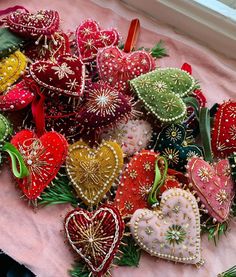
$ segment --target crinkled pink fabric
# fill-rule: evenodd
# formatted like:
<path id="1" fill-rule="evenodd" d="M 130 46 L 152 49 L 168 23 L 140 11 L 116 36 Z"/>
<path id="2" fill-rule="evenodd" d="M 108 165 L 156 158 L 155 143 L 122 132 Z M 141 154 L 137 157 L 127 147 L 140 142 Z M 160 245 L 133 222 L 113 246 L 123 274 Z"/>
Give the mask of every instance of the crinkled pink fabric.
<path id="1" fill-rule="evenodd" d="M 170 66 L 180 67 L 185 61 L 193 66 L 193 75 L 199 80 L 208 101 L 209 106 L 216 102 L 221 102 L 225 99 L 236 98 L 236 61 L 218 54 L 190 38 L 179 33 L 175 30 L 159 22 L 152 20 L 137 12 L 129 9 L 118 0 L 98 0 L 94 1 L 84 0 L 11 0 L 0 0 L 0 10 L 15 5 L 23 5 L 30 10 L 45 9 L 55 9 L 59 11 L 65 29 L 75 30 L 75 28 L 83 19 L 90 18 L 97 20 L 105 27 L 116 26 L 125 40 L 130 20 L 136 17 L 140 18 L 142 27 L 139 42 L 141 46 L 150 47 L 161 38 L 165 41 L 170 56 L 159 61 L 159 67 Z M 63 227 L 63 218 L 71 207 L 65 205 L 44 208 L 35 212 L 31 208 L 27 207 L 27 203 L 20 199 L 20 194 L 16 189 L 14 183 L 6 169 L 4 169 L 0 177 L 0 248 L 19 262 L 24 264 L 39 277 L 64 277 L 69 276 L 67 272 L 73 261 L 73 256 L 68 247 L 64 242 Z M 207 261 L 201 269 L 197 269 L 189 265 L 171 263 L 143 254 L 139 267 L 133 268 L 120 267 L 114 270 L 113 277 L 152 277 L 161 276 L 170 277 L 174 276 L 179 277 L 212 277 L 236 264 L 236 225 L 232 221 L 231 230 L 226 237 L 222 237 L 216 248 L 205 236 L 202 241 L 203 255 Z"/>

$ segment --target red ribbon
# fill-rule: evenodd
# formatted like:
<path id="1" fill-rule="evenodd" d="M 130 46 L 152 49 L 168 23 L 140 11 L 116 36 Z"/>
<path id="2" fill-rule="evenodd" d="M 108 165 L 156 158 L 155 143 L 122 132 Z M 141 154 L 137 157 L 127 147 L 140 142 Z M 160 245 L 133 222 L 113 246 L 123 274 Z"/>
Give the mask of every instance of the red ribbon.
<path id="1" fill-rule="evenodd" d="M 133 19 L 131 22 L 128 34 L 124 47 L 124 52 L 129 53 L 127 52 L 131 52 L 134 47 L 135 47 L 139 33 L 140 29 L 140 24 L 139 19 Z"/>
<path id="2" fill-rule="evenodd" d="M 192 73 L 192 68 L 190 64 L 186 63 L 184 63 L 181 68 L 183 70 L 187 72 L 191 75 Z"/>

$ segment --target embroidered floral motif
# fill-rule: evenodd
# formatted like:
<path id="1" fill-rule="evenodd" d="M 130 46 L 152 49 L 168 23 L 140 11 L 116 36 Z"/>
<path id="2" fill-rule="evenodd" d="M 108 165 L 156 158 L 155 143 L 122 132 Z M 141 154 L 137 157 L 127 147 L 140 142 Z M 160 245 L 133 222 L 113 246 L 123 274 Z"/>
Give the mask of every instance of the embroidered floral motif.
<path id="1" fill-rule="evenodd" d="M 151 226 L 147 226 L 145 229 L 145 233 L 148 235 L 151 235 L 154 231 L 152 227 Z"/>
<path id="2" fill-rule="evenodd" d="M 133 179 L 135 179 L 138 175 L 138 174 L 136 170 L 132 170 L 129 174 L 129 176 Z"/>
<path id="3" fill-rule="evenodd" d="M 171 125 L 170 127 L 166 129 L 166 137 L 171 141 L 175 143 L 176 141 L 181 140 L 182 136 L 182 134 L 178 127 L 174 125 Z"/>
<path id="4" fill-rule="evenodd" d="M 212 171 L 208 168 L 204 166 L 202 167 L 197 171 L 197 175 L 200 177 L 201 181 L 205 182 L 209 182 L 210 180 L 211 178 L 212 180 L 213 175 Z"/>
<path id="5" fill-rule="evenodd" d="M 154 83 L 155 90 L 158 92 L 165 92 L 168 88 L 167 84 L 165 82 L 161 81 L 158 81 Z"/>
<path id="6" fill-rule="evenodd" d="M 127 211 L 131 211 L 134 207 L 132 203 L 133 202 L 127 201 L 125 201 L 124 206 L 125 204 L 125 208 Z"/>
<path id="7" fill-rule="evenodd" d="M 183 227 L 182 227 L 178 225 L 173 225 L 167 230 L 166 235 L 166 239 L 169 243 L 170 244 L 175 245 L 175 244 L 179 245 L 179 244 L 183 243 L 186 237 L 186 232 Z"/>
<path id="8" fill-rule="evenodd" d="M 145 162 L 143 165 L 144 169 L 147 171 L 151 171 L 152 169 L 152 164 L 149 162 Z"/>
<path id="9" fill-rule="evenodd" d="M 229 135 L 230 135 L 232 140 L 236 140 L 236 125 L 232 125 L 229 130 Z"/>
<path id="10" fill-rule="evenodd" d="M 169 163 L 173 165 L 178 163 L 179 161 L 179 150 L 169 148 L 165 148 L 163 152 L 162 151 L 162 155 L 169 161 Z"/>
<path id="11" fill-rule="evenodd" d="M 64 77 L 68 78 L 68 74 L 75 74 L 75 72 L 71 70 L 71 67 L 66 64 L 68 63 L 63 62 L 65 63 L 63 63 L 60 65 L 50 67 L 54 70 L 55 70 L 55 74 L 59 76 L 58 77 L 60 80 L 64 78 Z"/>
<path id="12" fill-rule="evenodd" d="M 148 184 L 146 185 L 140 185 L 139 188 L 139 194 L 142 198 L 143 200 L 147 200 L 148 196 L 149 193 L 152 186 L 152 184 Z"/>
<path id="13" fill-rule="evenodd" d="M 216 199 L 220 204 L 221 205 L 228 201 L 229 201 L 229 197 L 227 193 L 224 189 L 222 189 L 217 193 L 216 198 Z"/>

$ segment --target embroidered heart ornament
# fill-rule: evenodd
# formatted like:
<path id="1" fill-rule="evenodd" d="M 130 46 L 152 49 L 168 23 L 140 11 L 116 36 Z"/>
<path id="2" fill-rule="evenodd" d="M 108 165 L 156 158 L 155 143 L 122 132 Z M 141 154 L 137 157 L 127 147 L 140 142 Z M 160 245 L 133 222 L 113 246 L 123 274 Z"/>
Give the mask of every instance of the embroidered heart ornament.
<path id="1" fill-rule="evenodd" d="M 0 115 L 0 144 L 2 147 L 1 143 L 5 141 L 9 136 L 12 132 L 12 128 L 11 124 L 8 119 L 1 114 Z"/>
<path id="2" fill-rule="evenodd" d="M 135 212 L 130 221 L 131 225 L 130 228 L 133 236 L 139 246 L 151 255 L 154 256 L 172 261 L 189 264 L 196 264 L 201 261 L 200 238 L 200 216 L 198 206 L 196 200 L 192 194 L 179 188 L 174 188 L 163 192 L 159 209 L 154 211 L 146 209 L 140 209 Z"/>
<path id="3" fill-rule="evenodd" d="M 97 57 L 97 63 L 98 71 L 100 79 L 107 82 L 112 86 L 119 90 L 124 92 L 129 90 L 129 81 L 142 74 L 144 74 L 154 69 L 155 67 L 155 62 L 151 55 L 145 51 L 135 51 L 131 53 L 125 53 L 115 46 L 114 46 L 104 48 L 98 52 Z"/>
<path id="4" fill-rule="evenodd" d="M 110 141 L 104 142 L 95 150 L 90 148 L 87 144 L 82 141 L 79 141 L 69 146 L 69 151 L 68 156 L 66 162 L 66 167 L 68 175 L 71 180 L 76 192 L 80 199 L 82 199 L 85 204 L 89 206 L 97 205 L 104 197 L 111 187 L 119 175 L 121 170 L 123 166 L 123 153 L 121 147 L 115 142 Z"/>
<path id="5" fill-rule="evenodd" d="M 85 66 L 79 57 L 69 55 L 65 55 L 59 56 L 57 60 L 53 61 L 37 61 L 30 66 L 30 72 L 33 79 L 40 85 L 46 88 L 50 91 L 55 92 L 59 94 L 63 94 L 68 96 L 81 97 L 83 93 L 84 87 L 85 70 Z"/>
<path id="6" fill-rule="evenodd" d="M 228 217 L 233 198 L 235 194 L 234 182 L 231 178 L 230 170 L 230 166 L 228 160 L 220 160 L 219 162 L 212 166 L 205 161 L 199 158 L 192 158 L 188 163 L 187 168 L 188 176 L 193 188 L 208 211 L 209 215 L 216 219 L 219 223 L 225 221 Z"/>
<path id="7" fill-rule="evenodd" d="M 68 145 L 66 139 L 61 135 L 55 132 L 50 132 L 46 133 L 39 138 L 36 135 L 33 131 L 27 130 L 23 130 L 18 133 L 12 138 L 11 142 L 20 152 L 29 171 L 29 176 L 21 179 L 16 179 L 19 186 L 28 199 L 32 200 L 36 200 L 55 177 L 57 174 L 61 166 L 64 162 L 67 154 Z"/>
<path id="8" fill-rule="evenodd" d="M 27 58 L 19 51 L 17 51 L 7 57 L 0 60 L 0 93 L 2 93 L 6 90 L 14 83 L 19 79 L 21 75 L 23 75 L 27 65 Z"/>
<path id="9" fill-rule="evenodd" d="M 138 98 L 141 99 L 146 109 L 156 116 L 160 121 L 167 122 L 181 122 L 186 114 L 186 106 L 182 98 L 186 96 L 194 90 L 195 85 L 195 81 L 192 76 L 188 73 L 180 69 L 176 68 L 160 68 L 146 74 L 144 74 L 130 81 L 131 86 L 137 94 Z"/>
<path id="10" fill-rule="evenodd" d="M 124 231 L 125 225 L 119 212 L 116 208 L 110 205 L 104 205 L 92 212 L 79 208 L 76 209 L 68 213 L 65 219 L 65 228 L 66 236 L 71 246 L 85 262 L 96 276 L 101 277 L 106 273 L 119 247 Z"/>
<path id="11" fill-rule="evenodd" d="M 119 36 L 118 32 L 114 29 L 108 30 L 102 30 L 97 22 L 89 19 L 80 24 L 76 30 L 76 40 L 79 54 L 82 58 L 83 61 L 90 61 L 96 58 L 97 53 L 100 48 L 104 48 L 104 47 L 113 45 L 117 45 L 119 41 Z"/>
<path id="12" fill-rule="evenodd" d="M 225 157 L 231 154 L 236 151 L 236 102 L 234 101 L 229 101 L 220 105 L 215 115 L 212 133 L 212 150 L 217 157 Z"/>
<path id="13" fill-rule="evenodd" d="M 8 16 L 6 18 L 6 22 L 10 29 L 12 31 L 18 34 L 27 38 L 37 38 L 41 36 L 42 35 L 49 37 L 55 33 L 59 28 L 59 21 L 60 23 L 59 15 L 57 11 L 49 10 L 40 10 L 39 12 L 33 13 L 18 11 L 12 13 Z"/>

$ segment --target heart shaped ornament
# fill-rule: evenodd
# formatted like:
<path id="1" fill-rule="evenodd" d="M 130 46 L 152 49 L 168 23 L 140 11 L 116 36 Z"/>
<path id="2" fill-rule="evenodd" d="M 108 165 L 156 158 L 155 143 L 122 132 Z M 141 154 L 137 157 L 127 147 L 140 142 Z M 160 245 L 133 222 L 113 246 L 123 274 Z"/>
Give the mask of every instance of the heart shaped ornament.
<path id="1" fill-rule="evenodd" d="M 91 206 L 96 205 L 102 200 L 113 184 L 119 175 L 121 170 L 123 166 L 123 153 L 121 148 L 116 142 L 110 141 L 104 141 L 96 150 L 90 148 L 87 144 L 82 141 L 79 141 L 69 146 L 69 151 L 66 163 L 67 172 L 78 195 L 83 201 L 86 205 Z"/>
<path id="2" fill-rule="evenodd" d="M 139 99 L 141 99 L 146 109 L 156 116 L 160 121 L 165 122 L 181 122 L 186 115 L 186 106 L 182 98 L 186 96 L 193 91 L 196 83 L 193 77 L 187 72 L 177 68 L 160 68 L 146 74 L 144 74 L 130 81 L 130 83 L 134 90 L 137 94 Z"/>
<path id="3" fill-rule="evenodd" d="M 27 65 L 27 58 L 19 51 L 15 52 L 9 56 L 0 60 L 0 93 L 2 93 L 6 90 L 14 83 L 19 79 L 21 75 L 23 75 Z"/>
<path id="4" fill-rule="evenodd" d="M 152 128 L 151 124 L 147 121 L 143 120 L 139 120 L 129 119 L 128 121 L 124 120 L 123 120 L 114 126 L 114 128 L 108 128 L 102 131 L 101 138 L 105 140 L 116 140 L 121 146 L 123 151 L 127 156 L 131 156 L 135 153 L 141 151 L 141 150 L 146 148 L 151 139 L 152 135 Z"/>
<path id="5" fill-rule="evenodd" d="M 234 101 L 229 101 L 220 105 L 215 116 L 214 121 L 212 133 L 212 150 L 216 157 L 225 157 L 231 154 L 236 151 L 236 102 Z"/>
<path id="6" fill-rule="evenodd" d="M 126 53 L 122 51 L 117 47 L 112 46 L 101 49 L 97 55 L 97 65 L 100 79 L 107 82 L 112 86 L 121 91 L 126 92 L 129 88 L 129 81 L 142 74 L 144 74 L 154 69 L 155 69 L 155 61 L 149 53 L 145 51 L 135 51 L 131 53 Z"/>
<path id="7" fill-rule="evenodd" d="M 101 30 L 100 26 L 99 25 L 96 21 L 89 19 L 81 23 L 76 30 L 76 38 L 77 46 L 79 54 L 84 62 L 87 61 L 91 61 L 95 59 L 98 51 L 101 48 L 105 48 L 103 47 L 114 45 L 118 45 L 119 40 L 119 36 L 118 32 L 114 29 L 108 30 Z"/>
<path id="8" fill-rule="evenodd" d="M 178 188 L 174 188 L 163 192 L 159 209 L 157 210 L 140 209 L 135 212 L 130 221 L 130 228 L 133 236 L 139 246 L 151 255 L 171 261 L 189 264 L 197 264 L 201 262 L 201 253 L 200 246 L 201 242 L 200 237 L 200 216 L 197 202 L 192 194 L 184 190 Z"/>
<path id="9" fill-rule="evenodd" d="M 49 10 L 40 10 L 39 12 L 33 13 L 18 11 L 12 13 L 6 17 L 6 22 L 10 30 L 24 37 L 29 38 L 37 38 L 43 35 L 49 37 L 55 33 L 59 28 L 59 21 L 60 23 L 59 15 L 57 11 Z"/>
<path id="10" fill-rule="evenodd" d="M 67 154 L 68 145 L 66 139 L 61 135 L 55 132 L 50 132 L 46 133 L 39 138 L 36 135 L 33 131 L 29 130 L 23 130 L 18 133 L 12 138 L 11 142 L 19 151 L 23 158 L 25 163 L 28 168 L 29 172 L 29 176 L 21 179 L 16 180 L 19 186 L 23 192 L 29 200 L 36 200 L 55 177 L 57 174 L 61 166 L 64 162 Z"/>
<path id="11" fill-rule="evenodd" d="M 1 114 L 0 115 L 0 145 L 7 139 L 12 132 L 12 128 L 11 124 L 8 119 Z"/>
<path id="12" fill-rule="evenodd" d="M 92 271 L 95 276 L 102 277 L 107 271 L 119 247 L 124 231 L 125 225 L 119 212 L 114 206 L 108 205 L 104 205 L 92 212 L 79 208 L 69 212 L 66 216 L 64 225 L 67 239 L 72 247 L 86 263 Z"/>
<path id="13" fill-rule="evenodd" d="M 231 178 L 230 166 L 228 160 L 221 160 L 217 163 L 212 166 L 205 161 L 199 158 L 192 158 L 188 163 L 187 168 L 188 176 L 193 188 L 208 211 L 209 215 L 214 218 L 219 222 L 224 222 L 228 218 L 233 198 L 235 194 L 234 182 Z"/>
<path id="14" fill-rule="evenodd" d="M 58 94 L 63 94 L 69 96 L 80 97 L 83 95 L 85 78 L 85 66 L 79 57 L 68 55 L 63 55 L 58 57 L 56 61 L 37 61 L 30 66 L 30 73 L 33 79 L 41 86 L 45 88 L 49 89 L 49 91 L 55 92 Z"/>

